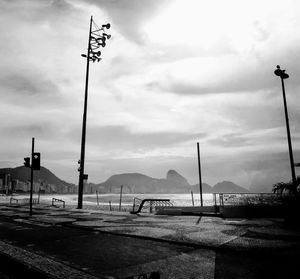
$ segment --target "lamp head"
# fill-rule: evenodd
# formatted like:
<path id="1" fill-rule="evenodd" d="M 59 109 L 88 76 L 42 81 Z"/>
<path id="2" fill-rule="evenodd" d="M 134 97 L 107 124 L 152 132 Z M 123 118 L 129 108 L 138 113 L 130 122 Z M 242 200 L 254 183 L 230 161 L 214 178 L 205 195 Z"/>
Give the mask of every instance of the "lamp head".
<path id="1" fill-rule="evenodd" d="M 282 70 L 282 74 L 281 77 L 282 79 L 286 79 L 290 77 L 289 76 L 286 72 L 285 74 L 285 70 Z"/>
<path id="2" fill-rule="evenodd" d="M 110 29 L 110 23 L 108 23 L 101 26 L 104 28 L 109 29 Z"/>
<path id="3" fill-rule="evenodd" d="M 276 68 L 277 68 L 274 72 L 275 75 L 281 77 L 279 78 L 285 79 L 289 78 L 289 76 L 286 72 L 285 74 L 285 70 L 281 70 L 279 65 L 277 65 Z"/>
<path id="4" fill-rule="evenodd" d="M 111 37 L 111 35 L 104 33 L 103 32 L 103 36 L 104 36 L 108 39 L 112 38 Z"/>
<path id="5" fill-rule="evenodd" d="M 96 51 L 98 52 L 91 52 L 93 58 L 94 57 L 99 56 L 100 57 L 101 55 L 101 51 Z"/>
<path id="6" fill-rule="evenodd" d="M 106 39 L 103 35 L 103 37 L 100 37 L 95 40 L 99 43 L 99 41 L 103 41 L 102 42 L 104 41 L 105 43 Z"/>
<path id="7" fill-rule="evenodd" d="M 102 43 L 99 43 L 99 46 L 105 47 L 106 45 L 107 44 L 103 41 Z"/>

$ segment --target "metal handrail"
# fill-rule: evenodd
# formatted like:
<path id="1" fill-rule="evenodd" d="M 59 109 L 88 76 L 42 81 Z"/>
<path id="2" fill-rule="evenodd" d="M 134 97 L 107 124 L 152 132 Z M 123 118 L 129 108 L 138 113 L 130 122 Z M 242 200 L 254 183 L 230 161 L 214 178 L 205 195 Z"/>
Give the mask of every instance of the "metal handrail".
<path id="1" fill-rule="evenodd" d="M 60 199 L 52 198 L 52 206 L 57 206 L 53 203 L 58 202 L 64 203 L 63 204 L 63 208 L 65 208 L 65 201 Z"/>
<path id="2" fill-rule="evenodd" d="M 10 199 L 10 203 L 11 205 L 12 201 L 16 201 L 17 204 L 18 202 L 20 200 L 12 197 Z"/>
<path id="3" fill-rule="evenodd" d="M 159 206 L 173 206 L 173 205 L 170 201 L 170 199 L 143 199 L 137 198 L 135 197 L 133 201 L 133 210 L 129 213 L 135 214 L 141 212 L 142 209 L 145 209 L 150 208 L 150 214 L 152 211 L 152 207 L 156 205 Z M 138 209 L 136 211 L 135 209 L 137 205 L 136 204 L 136 200 L 138 200 L 142 202 L 138 205 Z M 146 202 L 149 205 L 145 206 Z"/>
<path id="4" fill-rule="evenodd" d="M 214 193 L 214 203 L 215 207 L 217 204 L 217 200 L 216 195 L 219 195 L 219 205 L 223 207 L 227 204 L 227 205 L 231 203 L 234 204 L 261 204 L 268 203 L 268 200 L 273 197 L 273 201 L 276 202 L 280 201 L 281 197 L 280 194 L 272 193 Z"/>
<path id="5" fill-rule="evenodd" d="M 142 199 L 135 197 L 134 196 L 133 203 L 133 207 L 132 211 L 135 211 L 136 201 L 139 200 L 137 201 L 142 201 Z"/>
<path id="6" fill-rule="evenodd" d="M 10 199 L 10 203 L 11 205 L 14 200 L 18 205 L 19 203 L 19 201 L 24 204 L 29 203 L 30 203 L 30 199 L 29 198 L 25 198 L 19 199 L 11 197 Z M 33 198 L 32 201 L 33 204 L 39 204 L 39 199 L 37 198 Z"/>

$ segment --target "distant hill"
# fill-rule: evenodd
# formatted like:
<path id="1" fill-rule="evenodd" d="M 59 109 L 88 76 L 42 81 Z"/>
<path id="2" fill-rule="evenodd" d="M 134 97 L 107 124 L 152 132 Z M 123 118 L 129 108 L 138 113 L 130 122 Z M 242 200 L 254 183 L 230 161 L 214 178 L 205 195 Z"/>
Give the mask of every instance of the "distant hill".
<path id="1" fill-rule="evenodd" d="M 123 189 L 125 192 L 134 193 L 138 191 L 139 193 L 139 191 L 143 193 L 156 191 L 156 188 L 157 180 L 151 177 L 138 173 L 125 173 L 123 174 L 113 175 L 100 185 L 104 187 L 105 192 L 119 192 L 120 186 L 123 185 Z"/>
<path id="2" fill-rule="evenodd" d="M 174 170 L 169 170 L 167 173 L 166 178 L 159 179 L 150 177 L 143 174 L 137 173 L 126 173 L 122 174 L 114 175 L 109 178 L 103 183 L 95 184 L 89 183 L 87 192 L 92 193 L 96 191 L 103 193 L 119 193 L 121 185 L 123 185 L 123 192 L 126 193 L 186 193 L 192 190 L 195 193 L 199 192 L 199 184 L 194 185 L 190 185 L 187 180 L 187 179 Z M 213 187 L 206 183 L 202 184 L 203 193 L 227 193 L 231 192 L 242 193 L 248 192 L 246 189 L 233 183 L 233 182 L 224 181 L 217 184 Z"/>
<path id="3" fill-rule="evenodd" d="M 75 185 L 64 181 L 60 179 L 51 172 L 51 171 L 44 167 L 41 167 L 41 169 L 37 171 L 34 171 L 34 183 L 38 183 L 46 187 L 47 185 L 51 185 L 51 188 L 53 192 L 61 193 L 65 193 L 74 192 Z M 0 171 L 0 175 L 9 174 L 10 174 L 11 180 L 17 180 L 25 183 L 30 180 L 30 169 L 25 167 L 26 166 L 18 166 L 20 167 L 12 168 L 1 168 Z"/>
<path id="4" fill-rule="evenodd" d="M 210 185 L 206 183 L 202 183 L 202 192 L 205 193 L 213 193 L 213 189 L 211 185 L 210 187 Z M 199 193 L 200 191 L 199 184 L 196 184 L 191 186 L 191 190 L 195 193 Z"/>
<path id="5" fill-rule="evenodd" d="M 185 182 L 183 177 L 174 173 L 171 173 L 171 179 L 169 172 L 169 177 L 165 179 L 159 179 L 150 177 L 143 174 L 137 173 L 126 173 L 112 176 L 104 182 L 99 184 L 89 184 L 91 188 L 89 192 L 95 192 L 97 189 L 99 192 L 110 193 L 119 193 L 121 184 L 123 187 L 123 191 L 126 193 L 183 193 L 189 191 L 190 186 L 187 181 Z"/>
<path id="6" fill-rule="evenodd" d="M 186 178 L 184 178 L 184 177 L 174 170 L 169 170 L 167 173 L 166 179 L 169 181 L 174 181 L 172 182 L 180 183 L 184 185 L 190 186 Z"/>
<path id="7" fill-rule="evenodd" d="M 229 181 L 222 181 L 224 182 L 220 182 L 215 185 L 214 185 L 212 189 L 213 193 L 245 193 L 249 192 L 248 190 Z"/>
<path id="8" fill-rule="evenodd" d="M 123 193 L 187 193 L 192 190 L 195 193 L 199 193 L 199 184 L 194 185 L 190 185 L 187 179 L 174 170 L 169 170 L 166 175 L 166 178 L 159 179 L 138 173 L 128 173 L 113 175 L 104 182 L 96 184 L 97 183 L 88 183 L 84 188 L 84 193 L 94 193 L 97 191 L 100 193 L 119 193 L 121 185 L 123 185 Z M 77 186 L 73 184 L 61 180 L 45 167 L 41 167 L 41 170 L 34 172 L 34 181 L 37 185 L 36 189 L 40 188 L 45 190 L 45 192 L 68 193 L 77 193 Z M 248 190 L 229 181 L 223 181 L 211 187 L 208 183 L 202 183 L 203 193 L 246 193 Z M 0 169 L 0 176 L 4 174 L 10 174 L 12 180 L 17 180 L 20 186 L 26 191 L 26 187 L 27 183 L 30 179 L 30 169 L 23 166 L 13 168 L 4 168 Z"/>

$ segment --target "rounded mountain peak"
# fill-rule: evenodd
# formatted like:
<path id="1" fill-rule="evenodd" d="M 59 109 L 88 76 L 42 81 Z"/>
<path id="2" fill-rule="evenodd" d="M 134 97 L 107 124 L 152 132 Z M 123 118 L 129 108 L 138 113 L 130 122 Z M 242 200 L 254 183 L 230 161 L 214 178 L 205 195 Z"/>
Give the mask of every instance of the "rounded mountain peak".
<path id="1" fill-rule="evenodd" d="M 174 170 L 169 170 L 167 173 L 166 179 L 169 180 L 176 182 L 180 182 L 178 183 L 189 185 L 189 184 L 186 178 L 185 178 L 176 171 Z"/>

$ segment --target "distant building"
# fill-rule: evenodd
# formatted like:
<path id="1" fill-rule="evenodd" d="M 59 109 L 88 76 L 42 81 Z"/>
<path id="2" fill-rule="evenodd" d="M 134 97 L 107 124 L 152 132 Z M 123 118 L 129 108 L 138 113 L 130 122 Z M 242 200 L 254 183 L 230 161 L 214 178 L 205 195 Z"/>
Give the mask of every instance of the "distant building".
<path id="1" fill-rule="evenodd" d="M 12 192 L 12 185 L 11 178 L 10 174 L 0 174 L 0 193 L 4 194 L 8 194 Z"/>

